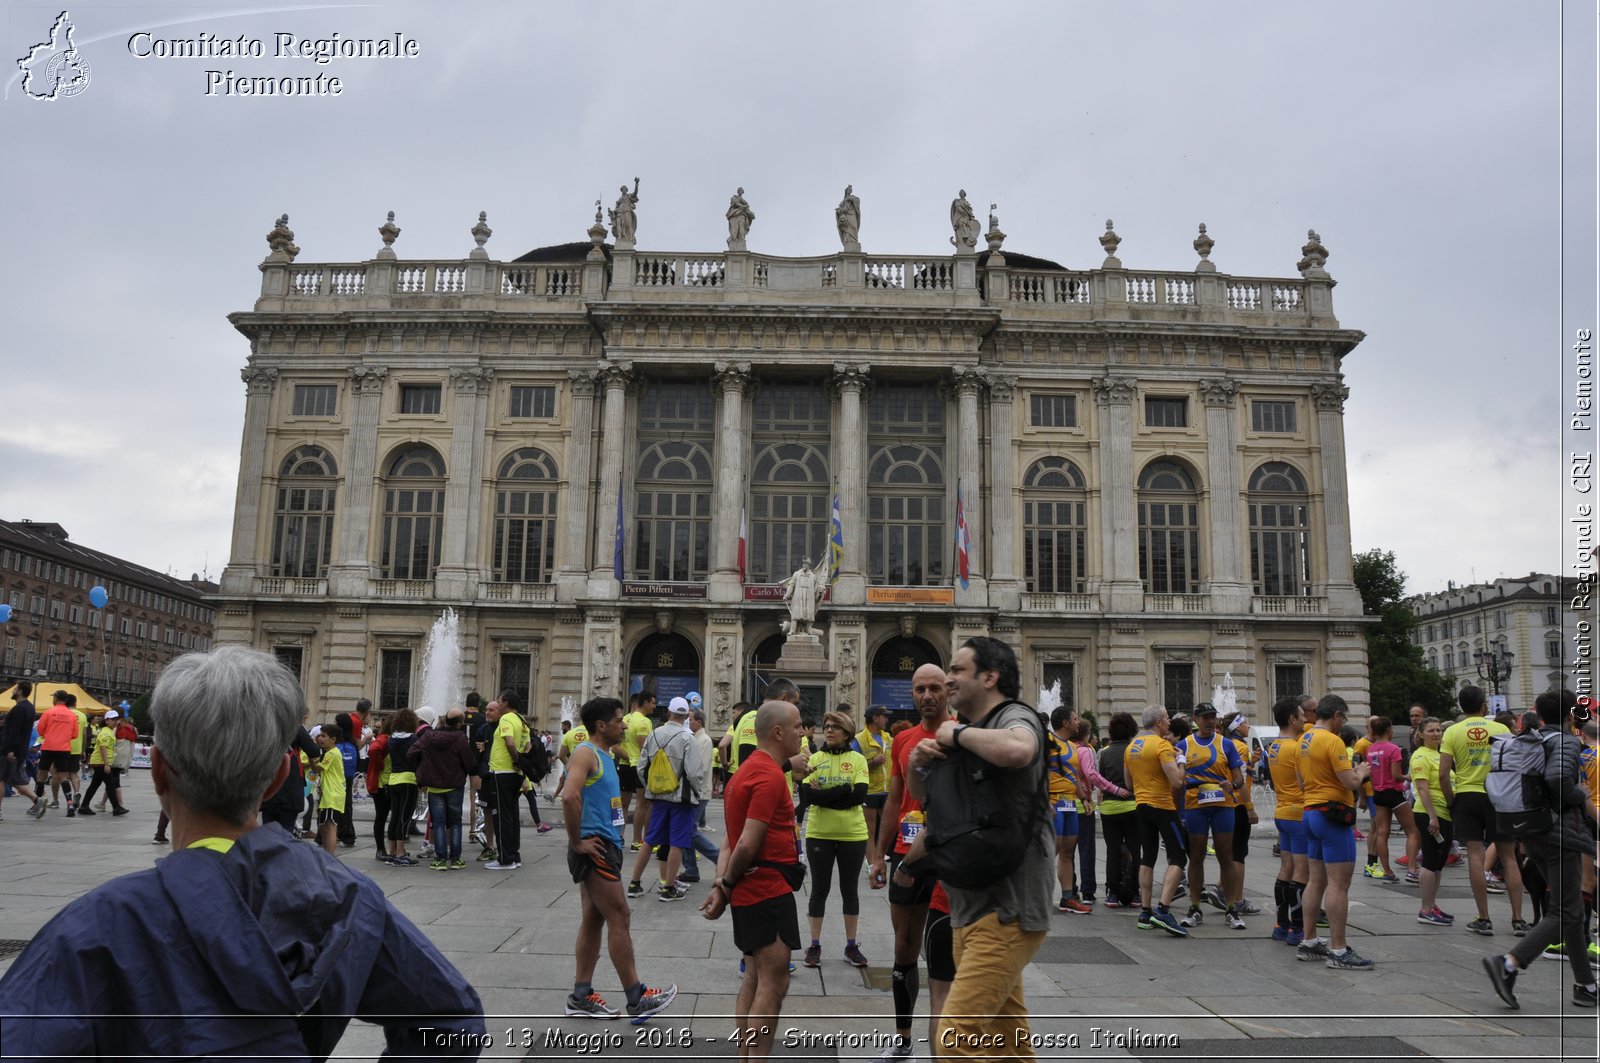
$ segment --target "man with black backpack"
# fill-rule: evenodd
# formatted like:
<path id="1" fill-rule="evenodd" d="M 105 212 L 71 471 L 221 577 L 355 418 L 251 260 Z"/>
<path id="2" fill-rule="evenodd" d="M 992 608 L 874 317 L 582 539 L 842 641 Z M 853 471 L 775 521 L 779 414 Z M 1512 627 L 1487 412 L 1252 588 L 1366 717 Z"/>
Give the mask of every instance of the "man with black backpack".
<path id="1" fill-rule="evenodd" d="M 1002 844 L 988 854 L 991 862 L 1005 869 L 993 882 L 958 884 L 942 870 L 941 879 L 950 902 L 957 974 L 943 1008 L 935 1049 L 939 1058 L 988 1057 L 997 1036 L 1014 1052 L 1031 1041 L 1021 973 L 1042 945 L 1050 926 L 1054 882 L 1052 824 L 1046 816 L 1045 735 L 1036 710 L 1018 701 L 1020 683 L 1017 660 L 1009 645 L 991 637 L 968 639 L 956 652 L 947 671 L 950 707 L 970 723 L 944 722 L 933 739 L 920 742 L 910 756 L 909 790 L 920 801 L 930 796 L 929 775 L 943 766 L 983 761 L 982 771 L 1002 784 L 1013 816 L 1025 827 L 1016 840 L 1021 862 L 1012 865 Z M 954 838 L 941 843 L 940 805 L 935 784 L 925 839 L 932 861 L 940 844 L 954 846 Z"/>
<path id="2" fill-rule="evenodd" d="M 1595 838 L 1583 819 L 1583 810 L 1591 795 L 1583 783 L 1581 740 L 1561 727 L 1572 702 L 1570 692 L 1545 692 L 1534 701 L 1543 725 L 1538 732 L 1497 739 L 1495 744 L 1516 743 L 1524 748 L 1500 750 L 1500 761 L 1516 763 L 1518 778 L 1500 779 L 1505 770 L 1491 773 L 1489 787 L 1499 825 L 1519 840 L 1550 886 L 1551 897 L 1539 922 L 1506 955 L 1486 957 L 1482 961 L 1497 995 L 1511 1008 L 1520 1008 L 1513 989 L 1518 975 L 1551 944 L 1561 940 L 1575 979 L 1571 1000 L 1577 1006 L 1596 1007 L 1596 982 L 1587 951 L 1586 915 L 1581 890 L 1582 865 L 1596 854 Z M 1542 762 L 1540 771 L 1531 770 Z"/>

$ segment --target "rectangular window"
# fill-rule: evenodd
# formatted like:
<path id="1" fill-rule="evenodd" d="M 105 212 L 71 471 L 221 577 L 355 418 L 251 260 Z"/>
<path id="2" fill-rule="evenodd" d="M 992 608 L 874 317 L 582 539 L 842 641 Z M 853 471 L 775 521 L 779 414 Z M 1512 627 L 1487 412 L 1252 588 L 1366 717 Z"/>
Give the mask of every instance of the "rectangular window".
<path id="1" fill-rule="evenodd" d="M 1274 701 L 1287 697 L 1297 697 L 1306 693 L 1305 666 L 1297 664 L 1276 664 L 1273 668 L 1273 697 Z"/>
<path id="2" fill-rule="evenodd" d="M 336 416 L 338 385 L 295 385 L 291 411 L 293 416 L 328 417 Z"/>
<path id="3" fill-rule="evenodd" d="M 274 646 L 272 651 L 275 657 L 293 673 L 298 682 L 302 679 L 303 648 L 296 646 Z"/>
<path id="4" fill-rule="evenodd" d="M 1042 688 L 1051 690 L 1058 681 L 1062 708 L 1076 709 L 1075 694 L 1075 664 L 1071 662 L 1048 662 L 1043 665 L 1042 674 Z"/>
<path id="5" fill-rule="evenodd" d="M 380 651 L 380 677 L 378 710 L 388 712 L 411 706 L 412 651 L 404 649 L 385 649 Z"/>
<path id="6" fill-rule="evenodd" d="M 144 641 L 148 636 L 148 627 L 146 623 L 141 621 L 136 624 L 136 637 Z"/>
<path id="7" fill-rule="evenodd" d="M 1563 658 L 1562 649 L 1562 643 L 1558 640 L 1547 640 L 1546 645 L 1546 656 L 1548 661 L 1552 663 L 1557 663 L 1561 662 Z"/>
<path id="8" fill-rule="evenodd" d="M 1027 590 L 1033 592 L 1082 593 L 1086 586 L 1086 535 L 1085 502 L 1073 500 L 1056 501 L 1041 498 L 1024 500 L 1024 574 Z"/>
<path id="9" fill-rule="evenodd" d="M 63 602 L 59 601 L 51 601 L 49 611 L 51 620 L 60 620 L 65 618 L 65 606 Z"/>
<path id="10" fill-rule="evenodd" d="M 1192 712 L 1195 702 L 1195 666 L 1191 663 L 1164 662 L 1162 666 L 1162 703 L 1170 713 L 1183 712 Z"/>
<path id="11" fill-rule="evenodd" d="M 442 410 L 442 387 L 438 385 L 402 385 L 400 389 L 400 403 L 399 410 L 400 414 L 419 415 L 438 415 Z"/>
<path id="12" fill-rule="evenodd" d="M 101 613 L 97 610 L 91 610 L 88 616 L 89 627 L 93 630 L 98 630 L 100 627 L 100 619 Z"/>
<path id="13" fill-rule="evenodd" d="M 45 599 L 37 595 L 31 596 L 30 611 L 33 615 L 42 617 L 45 611 Z"/>
<path id="14" fill-rule="evenodd" d="M 1296 409 L 1294 401 L 1253 401 L 1251 405 L 1252 415 L 1252 430 L 1256 432 L 1290 434 L 1296 432 Z"/>
<path id="15" fill-rule="evenodd" d="M 1545 622 L 1546 626 L 1555 626 L 1559 622 L 1557 606 L 1553 605 L 1545 606 Z"/>
<path id="16" fill-rule="evenodd" d="M 69 622 L 75 625 L 83 623 L 83 607 L 80 605 L 72 605 L 69 611 Z"/>
<path id="17" fill-rule="evenodd" d="M 531 683 L 531 655 L 524 653 L 501 653 L 499 657 L 499 680 L 494 689 L 501 691 L 510 690 L 515 692 L 524 706 L 528 706 Z"/>
<path id="18" fill-rule="evenodd" d="M 510 391 L 510 418 L 536 418 L 549 419 L 555 417 L 556 391 L 555 386 L 511 386 Z"/>
<path id="19" fill-rule="evenodd" d="M 1496 611 L 1495 618 L 1495 626 L 1497 630 L 1503 630 L 1506 626 L 1506 611 L 1502 609 Z"/>
<path id="20" fill-rule="evenodd" d="M 1030 399 L 1030 426 L 1042 428 L 1071 428 L 1077 426 L 1076 411 L 1076 396 L 1065 394 L 1033 393 Z"/>
<path id="21" fill-rule="evenodd" d="M 1178 428 L 1187 427 L 1187 399 L 1182 397 L 1161 397 L 1151 396 L 1145 398 L 1145 423 L 1147 427 L 1170 428 Z"/>

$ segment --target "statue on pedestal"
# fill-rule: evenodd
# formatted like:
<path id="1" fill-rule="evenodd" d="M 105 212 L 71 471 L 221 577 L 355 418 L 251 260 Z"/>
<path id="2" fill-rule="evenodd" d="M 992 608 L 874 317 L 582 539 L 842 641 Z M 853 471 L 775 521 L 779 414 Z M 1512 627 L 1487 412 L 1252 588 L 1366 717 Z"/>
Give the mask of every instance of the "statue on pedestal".
<path id="1" fill-rule="evenodd" d="M 974 251 L 980 228 L 978 221 L 963 188 L 950 206 L 950 220 L 955 233 L 951 241 L 959 253 Z"/>
<path id="2" fill-rule="evenodd" d="M 780 584 L 784 591 L 784 597 L 789 609 L 790 619 L 781 623 L 780 628 L 786 637 L 798 634 L 815 636 L 814 625 L 818 607 L 827 591 L 827 560 L 825 556 L 814 568 L 807 557 L 798 569 Z"/>
<path id="3" fill-rule="evenodd" d="M 754 214 L 743 194 L 744 190 L 741 186 L 730 200 L 726 213 L 728 225 L 728 245 L 730 250 L 742 250 L 747 235 L 755 218 Z"/>
<path id="4" fill-rule="evenodd" d="M 861 214 L 860 198 L 853 194 L 853 186 L 847 185 L 842 199 L 836 210 L 836 225 L 844 250 L 850 252 L 860 252 L 860 245 L 858 239 Z"/>
<path id="5" fill-rule="evenodd" d="M 636 219 L 635 208 L 638 201 L 639 178 L 636 177 L 632 194 L 625 185 L 621 186 L 620 195 L 615 207 L 609 212 L 613 235 L 617 243 L 632 245 L 636 231 Z"/>

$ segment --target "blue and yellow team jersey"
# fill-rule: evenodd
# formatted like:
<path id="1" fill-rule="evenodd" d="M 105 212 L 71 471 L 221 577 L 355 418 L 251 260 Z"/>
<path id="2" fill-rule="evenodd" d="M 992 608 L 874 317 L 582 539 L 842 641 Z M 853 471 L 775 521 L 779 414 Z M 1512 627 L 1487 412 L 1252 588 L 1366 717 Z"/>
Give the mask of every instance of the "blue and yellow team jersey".
<path id="1" fill-rule="evenodd" d="M 1136 804 L 1175 811 L 1173 792 L 1162 765 L 1176 762 L 1176 752 L 1168 740 L 1157 734 L 1141 734 L 1131 741 L 1124 755 L 1124 784 L 1133 790 Z"/>
<path id="2" fill-rule="evenodd" d="M 1049 733 L 1049 749 L 1047 760 L 1048 796 L 1051 803 L 1062 800 L 1076 800 L 1082 792 L 1079 783 L 1076 744 Z"/>
<path id="3" fill-rule="evenodd" d="M 1223 782 L 1232 778 L 1234 771 L 1241 768 L 1242 763 L 1238 752 L 1231 742 L 1214 733 L 1208 740 L 1193 734 L 1185 740 L 1186 763 L 1185 776 L 1185 807 L 1190 810 L 1205 807 L 1233 807 L 1234 801 L 1231 792 L 1223 787 Z"/>
<path id="4" fill-rule="evenodd" d="M 1285 820 L 1299 820 L 1303 818 L 1303 799 L 1297 767 L 1300 745 L 1298 737 L 1290 738 L 1279 736 L 1267 746 L 1264 753 L 1273 787 L 1277 795 L 1275 818 Z"/>

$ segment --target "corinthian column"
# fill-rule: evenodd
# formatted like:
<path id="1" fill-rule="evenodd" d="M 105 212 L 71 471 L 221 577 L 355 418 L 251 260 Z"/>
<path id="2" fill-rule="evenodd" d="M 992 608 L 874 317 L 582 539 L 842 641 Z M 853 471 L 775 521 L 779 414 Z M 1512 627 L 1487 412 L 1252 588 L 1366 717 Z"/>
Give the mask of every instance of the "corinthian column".
<path id="1" fill-rule="evenodd" d="M 1100 521 L 1102 585 L 1102 605 L 1109 612 L 1137 612 L 1143 610 L 1143 590 L 1137 567 L 1135 489 L 1133 473 L 1133 436 L 1132 405 L 1135 393 L 1135 382 L 1132 378 L 1105 377 L 1092 380 L 1099 422 L 1101 500 Z"/>
<path id="2" fill-rule="evenodd" d="M 751 377 L 749 362 L 717 362 L 714 366 L 714 381 L 721 398 L 721 414 L 716 441 L 716 488 L 713 530 L 712 574 L 708 594 L 712 601 L 733 602 L 743 600 L 737 565 L 737 550 L 741 511 L 747 488 L 745 421 L 745 400 Z"/>
<path id="3" fill-rule="evenodd" d="M 839 394 L 840 410 L 838 458 L 836 467 L 837 491 L 840 502 L 844 549 L 840 577 L 834 588 L 832 602 L 837 605 L 864 604 L 866 586 L 864 542 L 866 534 L 864 507 L 866 495 L 866 436 L 862 413 L 863 396 L 869 380 L 870 364 L 835 362 L 833 366 L 833 383 Z"/>
<path id="4" fill-rule="evenodd" d="M 1210 539 L 1210 585 L 1213 611 L 1240 614 L 1249 612 L 1250 588 L 1244 578 L 1240 513 L 1241 505 L 1238 473 L 1237 382 L 1225 379 L 1209 379 L 1198 384 L 1205 407 L 1207 441 Z"/>
<path id="5" fill-rule="evenodd" d="M 990 431 L 989 472 L 990 491 L 988 504 L 989 528 L 986 538 L 989 550 L 987 568 L 989 583 L 990 606 L 1007 612 L 1018 609 L 1020 591 L 1015 572 L 1016 489 L 1017 479 L 1013 449 L 1013 402 L 1016 377 L 990 374 L 989 379 L 989 427 Z"/>
<path id="6" fill-rule="evenodd" d="M 259 547 L 261 501 L 267 489 L 264 476 L 271 403 L 278 374 L 275 368 L 247 366 L 240 371 L 247 388 L 247 398 L 230 559 L 221 581 L 223 593 L 246 594 L 252 590 L 252 577 L 262 574 L 262 552 Z"/>
<path id="7" fill-rule="evenodd" d="M 601 442 L 600 494 L 596 502 L 595 552 L 590 577 L 589 596 L 617 598 L 621 589 L 613 577 L 613 564 L 617 542 L 618 494 L 622 479 L 628 435 L 626 431 L 626 409 L 627 391 L 634 378 L 632 362 L 607 363 L 598 373 L 605 390 L 604 427 Z M 624 573 L 627 571 L 626 544 L 624 539 Z"/>
<path id="8" fill-rule="evenodd" d="M 452 436 L 445 493 L 440 565 L 435 578 L 435 595 L 442 599 L 460 600 L 473 594 L 481 556 L 477 550 L 483 489 L 483 454 L 488 405 L 494 371 L 490 368 L 458 367 L 450 369 L 456 406 L 452 420 Z"/>
<path id="9" fill-rule="evenodd" d="M 353 413 L 348 422 L 343 493 L 337 513 L 339 532 L 329 573 L 329 593 L 335 596 L 366 597 L 374 570 L 370 548 L 370 536 L 376 475 L 377 430 L 388 370 L 382 366 L 359 365 L 349 369 L 354 395 Z"/>
<path id="10" fill-rule="evenodd" d="M 564 601 L 574 600 L 585 592 L 589 568 L 589 549 L 588 522 L 593 484 L 593 454 L 594 398 L 596 390 L 596 374 L 591 370 L 569 370 L 571 396 L 570 431 L 564 466 L 567 489 L 561 504 L 560 570 L 557 577 L 559 598 Z"/>
<path id="11" fill-rule="evenodd" d="M 1354 582 L 1346 462 L 1342 415 L 1349 389 L 1339 382 L 1312 384 L 1311 394 L 1317 413 L 1318 444 L 1320 449 L 1323 496 L 1323 525 L 1326 530 L 1327 590 L 1331 615 L 1361 615 L 1362 605 Z"/>
<path id="12" fill-rule="evenodd" d="M 981 488 L 979 398 L 986 380 L 982 370 L 973 366 L 961 366 L 952 370 L 952 385 L 958 404 L 956 450 L 955 456 L 960 498 L 972 544 L 969 556 L 969 588 L 960 587 L 958 562 L 954 549 L 956 516 L 953 510 L 947 528 L 952 569 L 950 574 L 958 605 L 988 606 L 986 585 L 980 574 L 988 564 L 988 541 L 983 515 Z"/>

